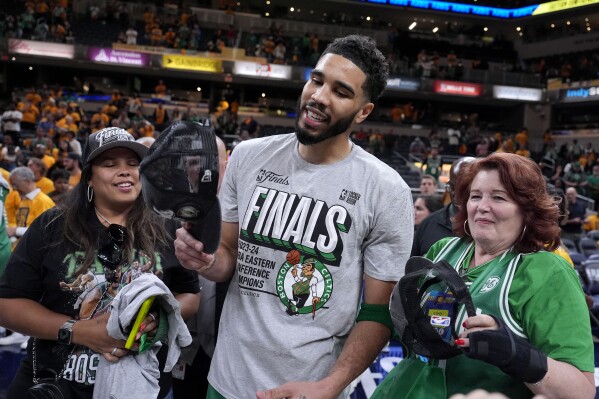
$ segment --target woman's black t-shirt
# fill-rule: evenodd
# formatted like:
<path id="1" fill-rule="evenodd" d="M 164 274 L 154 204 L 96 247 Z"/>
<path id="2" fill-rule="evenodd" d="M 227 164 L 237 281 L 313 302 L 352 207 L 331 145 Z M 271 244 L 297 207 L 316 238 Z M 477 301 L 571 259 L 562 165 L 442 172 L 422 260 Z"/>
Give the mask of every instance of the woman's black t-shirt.
<path id="1" fill-rule="evenodd" d="M 148 264 L 150 257 L 142 252 L 134 249 L 130 260 L 120 267 L 117 284 L 105 282 L 103 266 L 96 260 L 85 274 L 76 274 L 84 258 L 84 252 L 56 242 L 63 233 L 63 218 L 56 209 L 51 209 L 43 214 L 34 221 L 20 241 L 10 259 L 4 274 L 0 279 L 0 298 L 26 298 L 39 302 L 49 310 L 67 315 L 75 319 L 85 319 L 98 316 L 108 310 L 108 305 L 119 290 L 138 275 L 145 272 L 152 272 L 161 278 L 173 293 L 199 293 L 197 273 L 182 268 L 175 256 L 172 244 L 155 254 L 156 262 Z M 76 397 L 86 398 L 91 396 L 95 379 L 95 373 L 101 354 L 96 353 L 85 347 L 76 347 L 61 345 L 55 341 L 36 340 L 37 369 L 42 370 L 46 368 L 59 372 L 64 368 L 64 379 L 75 384 L 72 394 Z M 30 342 L 27 358 L 18 372 L 23 375 L 15 380 L 30 381 L 32 356 Z M 91 228 L 101 234 L 106 230 L 91 210 L 86 218 Z M 174 232 L 174 225 L 168 228 Z"/>

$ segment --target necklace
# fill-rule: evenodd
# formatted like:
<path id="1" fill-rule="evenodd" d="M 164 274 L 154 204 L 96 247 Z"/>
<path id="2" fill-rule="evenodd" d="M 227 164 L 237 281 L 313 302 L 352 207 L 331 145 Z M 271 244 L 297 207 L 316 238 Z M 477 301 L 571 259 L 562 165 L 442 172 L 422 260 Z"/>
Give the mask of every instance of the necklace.
<path id="1" fill-rule="evenodd" d="M 94 207 L 96 214 L 109 226 L 114 223 L 112 223 L 100 213 L 96 207 Z"/>
<path id="2" fill-rule="evenodd" d="M 464 262 L 462 265 L 460 276 L 463 276 L 467 274 L 471 271 L 477 269 L 486 265 L 490 263 L 497 258 L 495 257 L 479 265 L 472 267 L 468 267 L 468 265 Z"/>

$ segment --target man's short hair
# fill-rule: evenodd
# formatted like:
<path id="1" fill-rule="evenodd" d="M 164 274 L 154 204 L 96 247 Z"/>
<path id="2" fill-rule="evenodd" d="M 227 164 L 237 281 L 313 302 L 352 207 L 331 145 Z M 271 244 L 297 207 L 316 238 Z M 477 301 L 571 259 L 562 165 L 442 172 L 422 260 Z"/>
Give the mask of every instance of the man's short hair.
<path id="1" fill-rule="evenodd" d="M 28 167 L 24 166 L 21 166 L 14 169 L 10 172 L 9 179 L 16 178 L 14 179 L 22 180 L 26 180 L 32 182 L 36 181 L 35 180 L 35 176 L 32 170 Z"/>
<path id="2" fill-rule="evenodd" d="M 359 35 L 349 35 L 344 37 L 338 38 L 328 45 L 321 57 L 329 53 L 339 55 L 349 60 L 361 69 L 366 75 L 366 80 L 362 88 L 367 98 L 372 102 L 376 101 L 382 94 L 386 87 L 389 74 L 389 66 L 385 57 L 377 48 L 375 40 L 367 36 Z"/>
<path id="3" fill-rule="evenodd" d="M 34 157 L 31 158 L 30 157 L 28 161 L 28 165 L 30 161 L 31 162 L 37 165 L 41 170 L 44 175 L 47 171 L 47 167 L 41 159 Z"/>
<path id="4" fill-rule="evenodd" d="M 437 184 L 437 180 L 434 176 L 429 174 L 426 174 L 421 177 L 421 182 L 427 179 L 428 179 L 432 180 L 435 185 Z"/>
<path id="5" fill-rule="evenodd" d="M 56 169 L 52 172 L 51 177 L 51 181 L 55 182 L 60 179 L 66 180 L 68 181 L 70 177 L 70 173 L 67 170 L 63 169 Z"/>
<path id="6" fill-rule="evenodd" d="M 69 152 L 67 156 L 68 158 L 78 162 L 78 165 L 80 169 L 82 166 L 82 159 L 80 155 L 74 152 Z"/>

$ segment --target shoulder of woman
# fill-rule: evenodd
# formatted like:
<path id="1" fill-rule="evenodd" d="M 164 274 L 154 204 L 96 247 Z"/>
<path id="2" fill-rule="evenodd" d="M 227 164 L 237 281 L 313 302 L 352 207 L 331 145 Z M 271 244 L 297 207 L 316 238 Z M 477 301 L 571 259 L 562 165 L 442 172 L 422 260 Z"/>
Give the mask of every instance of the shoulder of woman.
<path id="1" fill-rule="evenodd" d="M 432 260 L 436 257 L 439 252 L 447 246 L 450 242 L 454 242 L 455 240 L 459 240 L 459 238 L 451 236 L 450 237 L 446 237 L 441 239 L 432 245 L 427 252 L 426 257 Z"/>
<path id="2" fill-rule="evenodd" d="M 553 252 L 540 251 L 534 253 L 522 255 L 522 259 L 518 268 L 519 272 L 530 273 L 538 272 L 547 277 L 555 273 L 565 273 L 575 275 L 574 269 L 564 258 Z"/>
<path id="3" fill-rule="evenodd" d="M 54 207 L 47 210 L 43 213 L 38 218 L 34 220 L 33 224 L 34 223 L 39 220 L 40 225 L 42 229 L 55 229 L 63 225 L 64 221 L 64 211 L 58 207 Z"/>

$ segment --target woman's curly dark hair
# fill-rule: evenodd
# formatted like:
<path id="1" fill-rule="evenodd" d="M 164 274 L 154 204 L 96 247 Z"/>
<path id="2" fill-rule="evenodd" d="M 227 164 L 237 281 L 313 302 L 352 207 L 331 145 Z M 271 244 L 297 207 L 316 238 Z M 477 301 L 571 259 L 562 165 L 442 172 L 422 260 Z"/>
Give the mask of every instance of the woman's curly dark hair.
<path id="1" fill-rule="evenodd" d="M 524 218 L 525 232 L 514 245 L 515 249 L 521 253 L 537 252 L 545 249 L 553 252 L 560 244 L 560 229 L 558 225 L 559 210 L 554 198 L 548 194 L 545 181 L 538 165 L 528 158 L 519 155 L 508 153 L 494 153 L 486 157 L 478 159 L 465 167 L 458 175 L 455 193 L 457 212 L 452 222 L 454 233 L 461 238 L 466 236 L 464 224 L 468 217 L 467 212 L 467 203 L 469 199 L 471 184 L 477 174 L 483 170 L 498 170 L 499 178 L 509 196 L 521 208 Z"/>
<path id="2" fill-rule="evenodd" d="M 366 80 L 362 88 L 366 96 L 371 102 L 375 102 L 382 94 L 387 84 L 389 73 L 389 65 L 384 55 L 377 48 L 375 40 L 370 37 L 361 35 L 348 35 L 348 36 L 336 39 L 327 46 L 321 57 L 328 53 L 339 55 L 349 60 L 361 69 L 366 75 Z"/>

